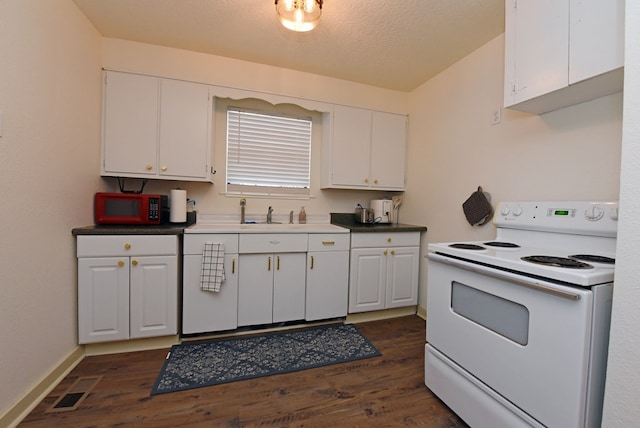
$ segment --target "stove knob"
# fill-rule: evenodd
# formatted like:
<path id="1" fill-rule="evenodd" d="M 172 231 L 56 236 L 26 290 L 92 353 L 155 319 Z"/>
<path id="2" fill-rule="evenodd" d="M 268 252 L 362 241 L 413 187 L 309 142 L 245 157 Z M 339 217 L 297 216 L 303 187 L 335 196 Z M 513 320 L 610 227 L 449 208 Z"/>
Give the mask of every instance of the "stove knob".
<path id="1" fill-rule="evenodd" d="M 589 221 L 597 221 L 601 219 L 604 215 L 604 211 L 600 206 L 596 205 L 589 207 L 585 212 L 585 218 Z"/>
<path id="2" fill-rule="evenodd" d="M 513 213 L 514 216 L 519 216 L 521 215 L 523 211 L 521 207 L 520 206 L 516 206 L 518 207 L 514 208 Z"/>
<path id="3" fill-rule="evenodd" d="M 501 215 L 505 216 L 509 214 L 510 212 L 510 207 L 507 205 L 503 205 L 501 209 Z"/>

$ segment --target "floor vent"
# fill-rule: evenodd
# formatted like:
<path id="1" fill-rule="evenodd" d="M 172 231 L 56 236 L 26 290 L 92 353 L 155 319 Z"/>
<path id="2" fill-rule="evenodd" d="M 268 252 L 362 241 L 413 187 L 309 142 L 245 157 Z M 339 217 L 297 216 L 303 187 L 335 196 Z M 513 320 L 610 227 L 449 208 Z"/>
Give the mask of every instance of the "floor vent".
<path id="1" fill-rule="evenodd" d="M 47 411 L 48 412 L 55 412 L 72 411 L 78 408 L 81 403 L 89 394 L 100 380 L 103 376 L 95 376 L 91 377 L 79 377 Z"/>

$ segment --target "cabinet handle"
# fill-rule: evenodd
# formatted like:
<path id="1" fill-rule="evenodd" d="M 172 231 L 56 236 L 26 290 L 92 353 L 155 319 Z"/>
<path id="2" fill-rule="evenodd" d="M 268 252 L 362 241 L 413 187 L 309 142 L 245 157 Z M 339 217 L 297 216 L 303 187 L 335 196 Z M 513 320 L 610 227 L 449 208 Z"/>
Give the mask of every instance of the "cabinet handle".
<path id="1" fill-rule="evenodd" d="M 395 251 L 393 250 L 391 250 L 391 255 L 395 255 Z"/>
<path id="2" fill-rule="evenodd" d="M 146 166 L 146 170 L 150 171 L 153 168 L 152 165 L 148 164 Z"/>
<path id="3" fill-rule="evenodd" d="M 271 258 L 269 255 L 268 260 L 268 271 L 272 270 L 271 269 Z"/>
<path id="4" fill-rule="evenodd" d="M 311 256 L 310 270 L 311 269 L 315 268 L 314 267 L 314 256 Z"/>
<path id="5" fill-rule="evenodd" d="M 280 258 L 281 257 L 277 256 L 277 268 L 275 269 L 280 270 Z"/>
<path id="6" fill-rule="evenodd" d="M 378 180 L 376 179 L 374 179 L 374 184 L 378 184 Z"/>
<path id="7" fill-rule="evenodd" d="M 161 169 L 163 171 L 167 171 L 168 167 L 166 166 L 162 166 Z"/>
<path id="8" fill-rule="evenodd" d="M 390 243 L 391 243 L 392 239 L 390 236 L 388 239 L 387 237 L 387 242 Z"/>
<path id="9" fill-rule="evenodd" d="M 335 245 L 335 241 L 322 241 L 322 245 Z"/>
<path id="10" fill-rule="evenodd" d="M 388 252 L 386 249 L 383 254 L 386 256 L 387 254 L 388 256 Z"/>
<path id="11" fill-rule="evenodd" d="M 124 246 L 125 249 L 128 250 L 131 248 L 131 244 L 127 243 L 125 243 Z"/>
<path id="12" fill-rule="evenodd" d="M 133 266 L 137 266 L 138 265 L 138 261 L 134 259 L 133 261 L 132 259 L 132 264 Z"/>
<path id="13" fill-rule="evenodd" d="M 234 257 L 232 260 L 232 274 L 236 273 L 235 272 L 235 261 L 236 261 Z"/>
<path id="14" fill-rule="evenodd" d="M 123 267 L 125 263 L 123 262 L 125 261 L 119 260 L 117 263 L 117 264 L 119 267 Z"/>
<path id="15" fill-rule="evenodd" d="M 364 183 L 369 183 L 369 179 L 367 178 L 365 178 L 364 181 Z"/>

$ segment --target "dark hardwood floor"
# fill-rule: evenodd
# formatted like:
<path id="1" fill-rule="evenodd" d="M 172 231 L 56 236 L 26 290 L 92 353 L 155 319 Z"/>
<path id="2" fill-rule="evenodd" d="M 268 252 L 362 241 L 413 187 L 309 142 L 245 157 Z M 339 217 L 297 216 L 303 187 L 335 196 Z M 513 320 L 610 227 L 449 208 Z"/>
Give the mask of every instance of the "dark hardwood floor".
<path id="1" fill-rule="evenodd" d="M 150 391 L 162 366 L 168 349 L 85 358 L 28 416 L 18 427 L 52 427 L 61 428 L 130 426 L 137 427 L 386 427 L 467 427 L 464 423 L 433 395 L 424 384 L 424 360 L 425 322 L 416 316 L 357 324 L 358 328 L 383 354 L 379 357 L 291 373 L 160 395 L 150 397 Z M 47 413 L 52 404 L 69 388 L 79 376 L 104 376 L 77 409 L 69 412 Z"/>

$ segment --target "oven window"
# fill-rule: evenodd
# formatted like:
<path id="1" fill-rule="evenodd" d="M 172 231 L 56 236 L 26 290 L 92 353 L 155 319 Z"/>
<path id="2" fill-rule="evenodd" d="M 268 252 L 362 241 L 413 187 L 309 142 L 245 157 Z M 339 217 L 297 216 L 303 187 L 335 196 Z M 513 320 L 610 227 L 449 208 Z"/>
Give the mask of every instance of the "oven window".
<path id="1" fill-rule="evenodd" d="M 451 306 L 454 312 L 496 333 L 522 345 L 527 345 L 528 341 L 529 321 L 529 311 L 525 306 L 453 281 L 452 286 Z"/>

